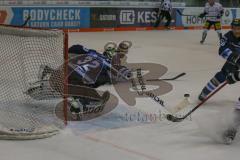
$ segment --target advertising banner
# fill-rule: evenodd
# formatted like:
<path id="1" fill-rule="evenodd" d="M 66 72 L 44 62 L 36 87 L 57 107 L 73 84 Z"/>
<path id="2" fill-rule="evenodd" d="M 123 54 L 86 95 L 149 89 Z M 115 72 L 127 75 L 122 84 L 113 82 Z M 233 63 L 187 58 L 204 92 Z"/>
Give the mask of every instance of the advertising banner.
<path id="1" fill-rule="evenodd" d="M 23 24 L 29 16 L 31 17 L 26 26 L 32 27 L 43 28 L 53 28 L 78 29 L 89 30 L 93 29 L 112 30 L 116 28 L 126 28 L 130 29 L 136 27 L 136 28 L 153 27 L 155 23 L 158 18 L 158 8 L 150 7 L 84 7 L 77 7 L 71 6 L 67 7 L 59 6 L 53 6 L 49 7 L 45 6 L 38 7 L 34 6 L 28 6 L 22 7 L 12 6 L 14 7 L 8 6 L 4 7 L 0 6 L 0 24 L 6 24 L 15 25 L 19 26 Z M 189 28 L 190 27 L 198 28 L 203 26 L 207 18 L 199 18 L 198 15 L 203 12 L 203 7 L 186 7 L 184 8 L 173 8 L 172 14 L 172 21 L 170 25 L 172 26 Z M 240 9 L 226 8 L 224 10 L 224 14 L 222 18 L 222 26 L 229 26 L 231 22 L 234 17 L 240 17 Z M 191 16 L 182 16 L 175 10 L 180 10 L 183 14 Z M 164 19 L 159 26 L 163 26 L 167 20 Z"/>
<path id="2" fill-rule="evenodd" d="M 191 7 L 187 8 L 179 9 L 183 14 L 188 15 L 194 15 L 192 16 L 182 16 L 177 13 L 177 23 L 176 21 L 177 26 L 189 27 L 196 26 L 203 26 L 206 20 L 206 18 L 199 18 L 198 15 L 203 12 L 203 8 Z M 229 8 L 225 8 L 223 17 L 222 18 L 222 24 L 223 26 L 227 26 L 230 25 L 232 20 L 234 16 L 234 10 Z"/>
<path id="3" fill-rule="evenodd" d="M 119 15 L 118 17 L 118 8 L 91 8 L 90 13 L 90 26 L 93 28 L 97 28 L 101 27 L 105 28 L 110 27 L 116 27 Z"/>
<path id="4" fill-rule="evenodd" d="M 102 27 L 132 27 L 149 27 L 154 26 L 155 23 L 158 17 L 158 9 L 156 8 L 91 8 L 91 27 L 95 28 Z M 171 26 L 175 26 L 175 11 L 173 11 L 172 16 L 173 18 Z M 160 26 L 164 24 L 167 20 L 163 20 Z"/>
<path id="5" fill-rule="evenodd" d="M 157 19 L 157 10 L 156 10 L 153 8 L 123 8 L 125 9 L 120 9 L 119 12 L 118 26 L 142 26 L 146 27 L 149 26 L 153 26 Z"/>
<path id="6" fill-rule="evenodd" d="M 11 8 L 12 7 L 1 7 L 0 5 L 0 24 L 10 24 L 11 20 L 12 20 L 13 14 Z"/>
<path id="7" fill-rule="evenodd" d="M 13 7 L 7 9 L 8 17 L 9 21 L 8 24 L 15 25 L 19 25 L 23 24 L 26 20 L 29 15 L 31 17 L 28 23 L 27 22 L 27 26 L 31 27 L 44 28 L 88 28 L 90 27 L 90 9 L 88 8 L 76 7 Z M 6 14 L 4 10 L 0 10 L 1 15 L 0 16 L 2 22 L 4 18 L 5 20 L 5 14 Z M 13 15 L 12 17 L 9 15 Z"/>

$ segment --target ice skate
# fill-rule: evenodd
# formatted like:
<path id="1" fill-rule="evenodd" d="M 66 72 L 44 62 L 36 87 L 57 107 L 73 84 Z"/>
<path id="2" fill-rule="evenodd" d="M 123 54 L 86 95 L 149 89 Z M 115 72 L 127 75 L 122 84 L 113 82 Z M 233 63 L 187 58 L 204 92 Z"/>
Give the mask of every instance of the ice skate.
<path id="1" fill-rule="evenodd" d="M 202 91 L 198 97 L 198 100 L 201 101 L 202 101 L 207 97 Z"/>
<path id="2" fill-rule="evenodd" d="M 200 44 L 203 44 L 204 42 L 204 40 L 202 40 L 201 39 Z"/>
<path id="3" fill-rule="evenodd" d="M 227 130 L 223 133 L 223 137 L 221 138 L 223 138 L 223 142 L 228 145 L 232 144 L 232 143 L 236 136 L 237 130 L 238 129 L 232 128 L 231 128 Z"/>

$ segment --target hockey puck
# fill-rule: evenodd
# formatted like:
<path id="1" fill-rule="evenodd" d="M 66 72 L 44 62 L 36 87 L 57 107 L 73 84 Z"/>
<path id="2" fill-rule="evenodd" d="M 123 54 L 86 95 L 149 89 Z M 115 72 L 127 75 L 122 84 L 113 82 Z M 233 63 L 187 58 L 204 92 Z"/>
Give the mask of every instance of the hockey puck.
<path id="1" fill-rule="evenodd" d="M 190 94 L 184 94 L 184 97 L 190 97 Z"/>

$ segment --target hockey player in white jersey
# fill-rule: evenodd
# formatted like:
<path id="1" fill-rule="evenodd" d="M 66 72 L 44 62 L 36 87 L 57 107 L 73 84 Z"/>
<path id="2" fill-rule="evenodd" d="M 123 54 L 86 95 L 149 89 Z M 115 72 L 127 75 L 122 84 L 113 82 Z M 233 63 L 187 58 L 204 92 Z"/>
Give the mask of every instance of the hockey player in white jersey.
<path id="1" fill-rule="evenodd" d="M 171 15 L 172 7 L 171 0 L 162 0 L 161 3 L 161 7 L 160 5 L 159 12 L 157 18 L 158 18 L 154 26 L 154 27 L 158 27 L 161 21 L 165 18 L 167 19 L 167 23 L 166 21 L 165 26 L 168 30 L 172 19 Z"/>
<path id="2" fill-rule="evenodd" d="M 221 26 L 221 17 L 223 16 L 224 12 L 224 10 L 221 4 L 216 2 L 214 1 L 216 0 L 208 0 L 208 1 L 205 6 L 203 13 L 202 13 L 198 16 L 201 18 L 207 17 L 206 21 L 204 25 L 204 29 L 202 35 L 202 41 L 201 39 L 200 43 L 203 44 L 207 36 L 208 29 L 209 31 L 212 25 L 213 25 L 216 32 L 217 32 L 219 39 L 223 38 L 222 37 Z"/>

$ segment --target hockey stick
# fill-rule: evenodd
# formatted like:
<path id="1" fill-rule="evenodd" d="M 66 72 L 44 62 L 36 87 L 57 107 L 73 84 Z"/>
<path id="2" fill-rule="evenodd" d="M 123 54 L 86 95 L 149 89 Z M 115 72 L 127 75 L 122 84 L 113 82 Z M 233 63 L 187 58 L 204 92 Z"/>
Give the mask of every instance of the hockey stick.
<path id="1" fill-rule="evenodd" d="M 172 81 L 170 80 L 175 80 L 187 74 L 184 72 L 182 73 L 181 73 L 176 76 L 171 78 L 161 79 L 149 79 L 145 81 L 158 81 L 167 80 L 165 81 L 169 80 Z"/>
<path id="2" fill-rule="evenodd" d="M 184 119 L 190 115 L 203 104 L 215 94 L 220 90 L 227 84 L 228 84 L 226 80 L 223 84 L 214 91 L 202 101 L 198 104 L 184 116 L 182 117 L 176 117 L 170 114 L 169 113 L 166 117 L 169 121 L 176 122 L 180 122 L 184 120 Z"/>
<path id="3" fill-rule="evenodd" d="M 178 9 L 176 10 L 179 15 L 184 16 L 198 16 L 200 15 L 196 15 L 184 14 L 179 10 Z M 206 17 L 218 17 L 216 16 L 203 16 Z"/>
<path id="4" fill-rule="evenodd" d="M 20 24 L 20 27 L 25 27 L 28 22 L 31 18 L 30 14 L 21 26 Z"/>

